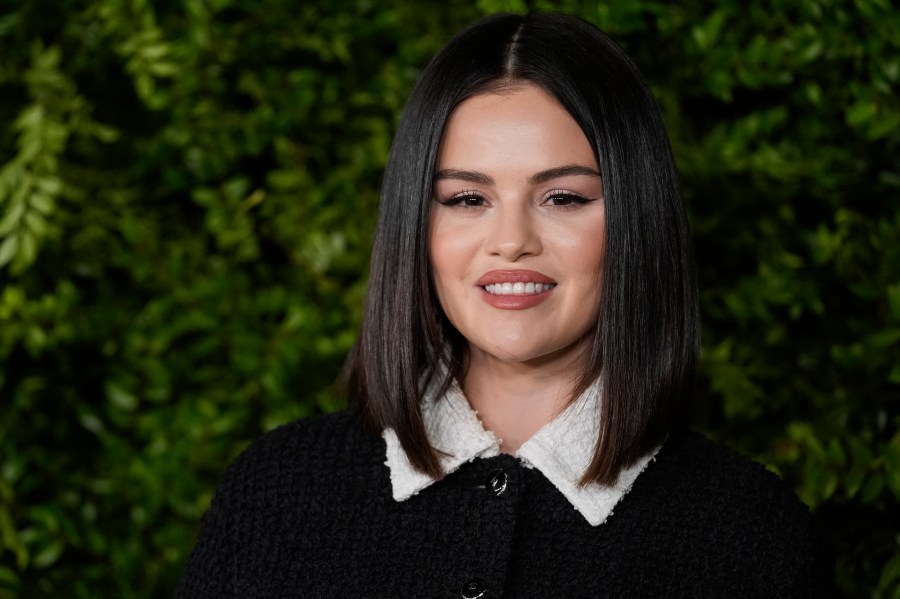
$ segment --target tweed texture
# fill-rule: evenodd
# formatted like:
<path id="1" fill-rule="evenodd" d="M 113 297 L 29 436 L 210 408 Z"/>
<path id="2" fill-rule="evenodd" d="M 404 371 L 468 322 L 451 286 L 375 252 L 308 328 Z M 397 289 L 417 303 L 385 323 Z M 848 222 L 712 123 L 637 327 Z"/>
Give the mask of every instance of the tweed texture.
<path id="1" fill-rule="evenodd" d="M 228 469 L 209 509 L 178 589 L 178 598 L 259 597 L 462 597 L 482 589 L 484 599 L 508 597 L 828 597 L 832 570 L 809 512 L 777 477 L 757 464 L 690 431 L 672 435 L 604 524 L 593 528 L 537 469 L 529 468 L 508 454 L 475 459 L 402 503 L 393 499 L 383 439 L 366 435 L 352 414 L 342 413 L 298 421 L 271 432 L 252 445 Z M 506 475 L 506 489 L 499 495 L 488 481 L 500 470 Z"/>

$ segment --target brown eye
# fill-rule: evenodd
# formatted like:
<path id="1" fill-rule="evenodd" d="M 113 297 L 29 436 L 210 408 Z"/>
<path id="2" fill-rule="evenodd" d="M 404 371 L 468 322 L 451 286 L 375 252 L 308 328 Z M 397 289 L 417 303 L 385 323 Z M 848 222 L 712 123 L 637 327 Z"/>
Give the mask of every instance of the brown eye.
<path id="1" fill-rule="evenodd" d="M 573 193 L 565 192 L 555 192 L 547 198 L 546 203 L 553 206 L 562 207 L 585 204 L 592 200 Z"/>
<path id="2" fill-rule="evenodd" d="M 479 208 L 485 206 L 485 198 L 476 194 L 467 193 L 454 196 L 440 203 L 446 206 L 458 206 L 464 208 Z"/>

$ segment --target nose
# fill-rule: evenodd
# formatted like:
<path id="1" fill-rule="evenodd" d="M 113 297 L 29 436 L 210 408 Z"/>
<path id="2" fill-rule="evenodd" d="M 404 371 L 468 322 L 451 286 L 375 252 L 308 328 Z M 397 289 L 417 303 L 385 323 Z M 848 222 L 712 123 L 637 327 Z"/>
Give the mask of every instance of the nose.
<path id="1" fill-rule="evenodd" d="M 528 206 L 517 205 L 498 211 L 495 215 L 487 245 L 489 253 L 500 256 L 511 262 L 517 261 L 524 257 L 539 254 L 542 249 L 541 239 L 535 217 Z"/>

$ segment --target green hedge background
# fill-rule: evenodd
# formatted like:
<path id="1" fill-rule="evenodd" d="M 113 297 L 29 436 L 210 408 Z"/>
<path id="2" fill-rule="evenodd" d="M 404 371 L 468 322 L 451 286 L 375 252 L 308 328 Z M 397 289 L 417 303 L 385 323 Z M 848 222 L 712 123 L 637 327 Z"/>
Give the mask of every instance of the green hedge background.
<path id="1" fill-rule="evenodd" d="M 252 0 L 32 0 L 2 4 L 0 24 L 0 597 L 170 597 L 223 467 L 252 439 L 290 419 L 341 407 L 334 382 L 358 327 L 380 175 L 400 110 L 422 64 L 458 29 L 486 12 L 549 9 L 576 13 L 610 31 L 634 57 L 654 87 L 670 128 L 694 230 L 701 281 L 704 328 L 702 371 L 694 416 L 696 427 L 770 465 L 816 510 L 834 543 L 841 596 L 900 597 L 900 106 L 900 14 L 888 0 L 802 0 L 477 2 L 467 3 Z"/>

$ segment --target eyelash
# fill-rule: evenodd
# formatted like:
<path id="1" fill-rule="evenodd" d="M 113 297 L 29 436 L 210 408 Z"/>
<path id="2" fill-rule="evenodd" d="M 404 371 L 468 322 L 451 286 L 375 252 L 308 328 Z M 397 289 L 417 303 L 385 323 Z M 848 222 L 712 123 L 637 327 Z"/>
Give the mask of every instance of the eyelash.
<path id="1" fill-rule="evenodd" d="M 564 199 L 571 203 L 559 205 L 554 204 L 550 206 L 561 209 L 568 209 L 574 206 L 584 205 L 595 200 L 597 198 L 588 198 L 578 194 L 563 190 L 554 190 L 547 194 L 545 201 Z M 481 205 L 475 206 L 465 205 L 464 202 L 471 199 L 482 201 L 486 200 L 485 195 L 473 190 L 471 191 L 463 191 L 445 200 L 438 201 L 445 206 L 461 206 L 467 209 L 483 207 Z"/>
<path id="2" fill-rule="evenodd" d="M 465 208 L 477 208 L 482 206 L 467 206 L 462 203 L 469 199 L 475 199 L 485 201 L 486 199 L 481 193 L 474 191 L 464 191 L 452 196 L 445 200 L 441 200 L 440 203 L 445 206 L 461 206 Z"/>
<path id="3" fill-rule="evenodd" d="M 565 209 L 574 205 L 584 205 L 595 200 L 596 199 L 585 197 L 581 195 L 563 190 L 554 190 L 549 193 L 546 200 L 553 200 L 563 198 L 571 202 L 569 204 L 559 205 L 555 205 L 554 207 Z"/>

